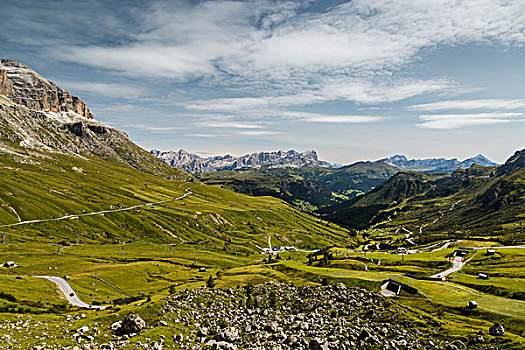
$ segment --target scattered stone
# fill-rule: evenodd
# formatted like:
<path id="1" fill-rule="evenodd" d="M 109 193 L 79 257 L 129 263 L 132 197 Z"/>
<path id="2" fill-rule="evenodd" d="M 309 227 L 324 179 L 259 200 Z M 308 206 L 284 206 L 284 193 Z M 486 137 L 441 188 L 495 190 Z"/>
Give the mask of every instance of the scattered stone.
<path id="1" fill-rule="evenodd" d="M 121 327 L 116 330 L 116 334 L 124 335 L 128 335 L 133 334 L 138 332 L 146 327 L 146 323 L 139 315 L 135 314 L 129 314 L 124 318 L 122 322 Z"/>
<path id="2" fill-rule="evenodd" d="M 493 323 L 495 324 L 489 329 L 489 334 L 493 336 L 504 336 L 505 332 L 504 328 L 501 324 L 497 323 Z"/>

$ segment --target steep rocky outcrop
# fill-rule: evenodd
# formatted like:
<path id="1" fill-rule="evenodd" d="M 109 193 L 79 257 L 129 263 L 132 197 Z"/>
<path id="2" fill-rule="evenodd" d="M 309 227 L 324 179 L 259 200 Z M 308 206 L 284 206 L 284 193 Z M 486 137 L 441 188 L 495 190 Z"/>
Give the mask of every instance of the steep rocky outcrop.
<path id="1" fill-rule="evenodd" d="M 30 109 L 48 112 L 73 112 L 80 116 L 89 119 L 95 119 L 84 102 L 79 98 L 62 89 L 55 84 L 46 79 L 24 64 L 14 61 L 6 59 L 0 59 L 0 95 L 4 95 L 16 104 L 24 106 Z"/>
<path id="2" fill-rule="evenodd" d="M 499 168 L 498 167 L 497 174 L 500 175 L 508 174 L 515 170 L 519 168 L 524 168 L 525 166 L 525 149 L 521 150 L 519 150 L 515 152 L 515 154 L 506 161 L 504 165 Z"/>
<path id="3" fill-rule="evenodd" d="M 209 157 L 201 157 L 183 150 L 164 152 L 157 150 L 152 150 L 151 154 L 162 160 L 173 167 L 180 168 L 192 173 L 211 172 L 226 170 L 231 170 L 255 168 L 265 165 L 272 167 L 284 167 L 289 166 L 293 167 L 312 166 L 331 167 L 330 163 L 324 161 L 320 161 L 315 150 L 308 150 L 302 153 L 292 150 L 287 151 L 265 152 L 259 152 L 236 157 L 230 155 Z"/>
<path id="4" fill-rule="evenodd" d="M 27 154 L 35 151 L 84 157 L 94 156 L 115 162 L 123 163 L 142 171 L 170 177 L 187 177 L 188 175 L 177 169 L 171 168 L 132 142 L 125 132 L 108 126 L 96 120 L 81 99 L 72 95 L 46 79 L 25 65 L 11 60 L 0 59 L 0 154 Z"/>

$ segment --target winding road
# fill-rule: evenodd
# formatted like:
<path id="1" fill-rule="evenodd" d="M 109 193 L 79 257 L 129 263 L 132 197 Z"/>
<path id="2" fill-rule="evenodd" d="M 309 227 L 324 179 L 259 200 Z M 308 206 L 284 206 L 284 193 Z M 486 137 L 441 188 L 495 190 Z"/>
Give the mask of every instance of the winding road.
<path id="1" fill-rule="evenodd" d="M 167 199 L 167 200 L 136 205 L 130 207 L 118 209 L 114 209 L 95 212 L 78 214 L 67 215 L 62 217 L 57 218 L 45 219 L 39 219 L 35 220 L 21 221 L 17 223 L 4 225 L 0 225 L 0 228 L 4 228 L 9 227 L 18 226 L 26 224 L 40 223 L 44 222 L 59 221 L 69 219 L 77 219 L 81 217 L 91 216 L 98 215 L 103 215 L 107 213 L 111 213 L 118 212 L 127 211 L 148 206 L 157 205 L 177 200 L 183 199 L 189 195 L 194 193 L 190 191 L 179 197 Z"/>
<path id="2" fill-rule="evenodd" d="M 453 264 L 454 265 L 450 268 L 444 271 L 434 275 L 430 276 L 432 278 L 443 278 L 453 273 L 458 271 L 464 266 L 465 262 L 464 262 L 462 257 L 456 257 L 456 258 L 452 260 Z"/>
<path id="3" fill-rule="evenodd" d="M 91 305 L 84 302 L 80 300 L 67 281 L 59 277 L 51 276 L 32 276 L 30 277 L 41 278 L 46 279 L 56 284 L 65 296 L 70 304 L 83 308 L 98 309 L 102 310 L 108 307 L 104 306 Z"/>

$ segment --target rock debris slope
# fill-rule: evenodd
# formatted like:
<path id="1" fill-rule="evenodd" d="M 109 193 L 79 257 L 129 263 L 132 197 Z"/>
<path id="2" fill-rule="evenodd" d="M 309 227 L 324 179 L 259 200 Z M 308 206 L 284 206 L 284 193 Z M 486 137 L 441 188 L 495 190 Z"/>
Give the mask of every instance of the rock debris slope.
<path id="1" fill-rule="evenodd" d="M 295 287 L 294 285 L 269 282 L 255 287 L 246 286 L 242 288 L 222 290 L 204 289 L 185 290 L 169 298 L 161 311 L 165 324 L 181 324 L 190 334 L 174 334 L 175 344 L 184 349 L 322 349 L 461 349 L 466 346 L 460 341 L 450 343 L 439 330 L 439 322 L 428 318 L 417 318 L 418 326 L 410 318 L 408 311 L 394 307 L 379 294 L 362 289 L 339 284 L 322 287 Z"/>

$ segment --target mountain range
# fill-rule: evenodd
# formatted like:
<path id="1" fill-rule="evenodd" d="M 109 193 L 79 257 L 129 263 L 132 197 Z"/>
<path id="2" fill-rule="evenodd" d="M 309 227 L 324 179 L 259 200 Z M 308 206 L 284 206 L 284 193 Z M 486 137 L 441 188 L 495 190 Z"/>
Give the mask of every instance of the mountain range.
<path id="1" fill-rule="evenodd" d="M 400 171 L 383 183 L 364 195 L 336 205 L 320 210 L 330 220 L 345 226 L 360 229 L 372 227 L 388 231 L 404 228 L 419 235 L 421 242 L 443 237 L 461 238 L 502 237 L 510 241 L 525 239 L 525 231 L 523 227 L 523 210 L 525 203 L 525 150 L 519 150 L 502 165 L 485 167 L 475 164 L 467 169 L 457 169 L 451 174 Z"/>
<path id="2" fill-rule="evenodd" d="M 237 157 L 232 156 L 228 154 L 223 156 L 201 157 L 199 155 L 187 152 L 182 149 L 176 152 L 172 151 L 164 152 L 157 150 L 152 150 L 151 154 L 162 160 L 171 166 L 185 170 L 192 174 L 205 172 L 209 172 L 255 168 L 265 165 L 272 167 L 296 167 L 309 166 L 332 167 L 330 163 L 319 160 L 315 150 L 308 150 L 304 152 L 298 152 L 294 150 L 269 152 L 258 152 Z"/>
<path id="3" fill-rule="evenodd" d="M 173 167 L 182 169 L 192 174 L 230 170 L 244 170 L 266 166 L 273 168 L 314 166 L 314 167 L 337 168 L 346 167 L 341 165 L 319 160 L 317 152 L 311 149 L 304 152 L 298 152 L 294 150 L 267 152 L 257 152 L 237 157 L 231 155 L 204 157 L 182 150 L 176 151 L 165 151 L 153 150 L 149 152 Z M 396 155 L 378 160 L 396 168 L 401 171 L 421 171 L 431 173 L 451 173 L 457 169 L 465 169 L 475 164 L 482 166 L 494 166 L 499 165 L 480 154 L 473 157 L 460 161 L 455 158 L 449 159 L 442 158 L 410 159 L 403 155 Z"/>
<path id="4" fill-rule="evenodd" d="M 395 155 L 388 158 L 385 158 L 378 160 L 396 167 L 404 171 L 421 171 L 431 173 L 451 173 L 457 169 L 466 169 L 475 164 L 482 166 L 496 166 L 498 164 L 491 161 L 481 154 L 475 156 L 459 162 L 456 158 L 449 159 L 441 158 L 415 159 L 407 159 L 407 157 L 403 155 Z"/>
<path id="5" fill-rule="evenodd" d="M 524 235 L 516 228 L 523 213 L 525 151 L 517 151 L 503 166 L 496 166 L 481 155 L 461 162 L 448 160 L 459 167 L 450 174 L 406 171 L 400 167 L 413 168 L 419 163 L 427 172 L 431 166 L 442 167 L 444 163 L 408 160 L 404 157 L 375 162 L 360 162 L 340 168 L 331 168 L 329 163 L 318 160 L 316 151 L 263 152 L 239 157 L 229 156 L 202 158 L 179 150 L 177 159 L 181 162 L 193 159 L 193 172 L 209 169 L 238 169 L 196 174 L 202 182 L 220 186 L 199 186 L 193 200 L 198 204 L 200 212 L 218 213 L 230 223 L 220 234 L 211 221 L 206 232 L 176 223 L 196 221 L 186 210 L 176 209 L 149 213 L 139 221 L 129 213 L 113 219 L 108 216 L 101 221 L 79 220 L 55 225 L 18 227 L 15 234 L 53 232 L 62 236 L 76 232 L 88 233 L 95 239 L 111 239 L 115 234 L 130 235 L 138 228 L 152 237 L 174 238 L 174 232 L 180 229 L 181 240 L 210 239 L 217 244 L 226 238 L 235 240 L 234 231 L 249 217 L 267 218 L 262 222 L 287 221 L 286 215 L 297 212 L 281 203 L 277 208 L 271 199 L 236 195 L 226 189 L 259 196 L 274 196 L 295 204 L 304 204 L 335 223 L 358 229 L 376 226 L 385 228 L 402 226 L 417 231 L 424 224 L 426 232 L 456 236 L 479 234 L 512 237 Z M 133 143 L 124 132 L 97 121 L 84 102 L 19 62 L 2 59 L 0 63 L 0 193 L 0 224 L 11 224 L 44 217 L 65 217 L 74 213 L 124 207 L 133 203 L 159 200 L 181 195 L 179 189 L 186 184 L 197 183 L 197 179 L 183 170 L 174 168 L 157 158 L 163 152 L 148 152 Z M 321 239 L 328 243 L 341 233 L 332 230 L 328 238 L 321 238 L 323 231 L 318 228 L 312 236 L 305 231 L 286 231 L 287 239 L 300 236 L 301 242 L 313 242 Z M 463 170 L 468 162 L 477 163 Z M 265 240 L 254 238 L 261 245 Z"/>

